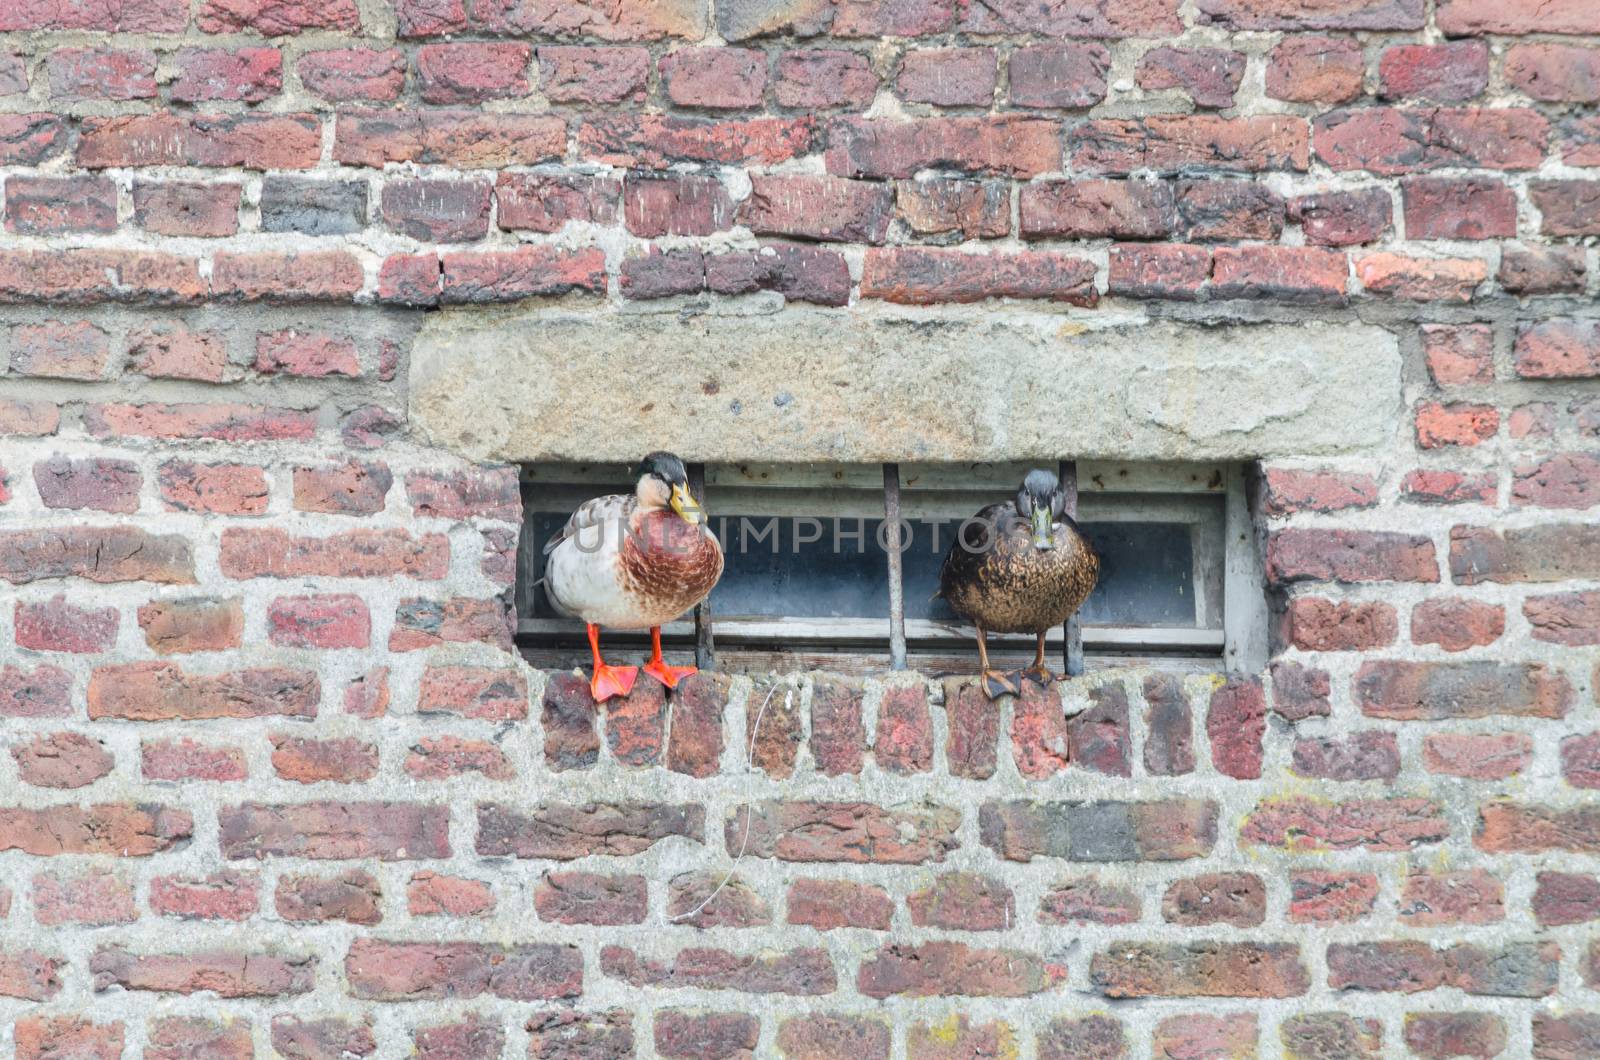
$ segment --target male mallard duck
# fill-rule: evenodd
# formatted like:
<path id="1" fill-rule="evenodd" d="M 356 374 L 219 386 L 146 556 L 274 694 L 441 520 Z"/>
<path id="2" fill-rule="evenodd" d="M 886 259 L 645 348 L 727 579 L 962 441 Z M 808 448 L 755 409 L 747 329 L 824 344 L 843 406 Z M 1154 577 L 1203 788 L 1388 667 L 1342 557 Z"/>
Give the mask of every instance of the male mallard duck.
<path id="1" fill-rule="evenodd" d="M 689 492 L 685 465 L 676 455 L 657 451 L 645 456 L 638 467 L 635 493 L 596 497 L 579 506 L 562 530 L 544 545 L 546 593 L 556 609 L 584 620 L 593 654 L 592 694 L 597 703 L 631 691 L 639 668 L 606 666 L 599 650 L 599 627 L 651 630 L 653 652 L 644 670 L 671 689 L 696 669 L 665 665 L 661 655 L 660 626 L 694 608 L 710 594 L 723 570 L 723 553 L 715 535 L 707 528 L 702 508 Z"/>
<path id="2" fill-rule="evenodd" d="M 984 690 L 991 697 L 1020 691 L 1019 679 L 1025 677 L 1047 684 L 1055 678 L 1044 662 L 1046 632 L 1062 623 L 1079 608 L 1096 585 L 1100 559 L 1071 517 L 1064 514 L 1064 498 L 1057 475 L 1039 468 L 1027 474 L 1013 501 L 986 506 L 961 527 L 942 566 L 939 591 L 956 613 L 975 624 Z M 1032 667 L 1015 675 L 991 670 L 987 654 L 986 633 L 1035 633 L 1038 651 Z"/>

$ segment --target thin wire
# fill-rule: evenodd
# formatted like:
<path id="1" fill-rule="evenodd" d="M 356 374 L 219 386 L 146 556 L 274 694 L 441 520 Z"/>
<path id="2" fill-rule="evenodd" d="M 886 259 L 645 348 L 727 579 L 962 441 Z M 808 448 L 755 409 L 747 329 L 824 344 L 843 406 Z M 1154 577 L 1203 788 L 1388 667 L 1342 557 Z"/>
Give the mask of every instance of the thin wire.
<path id="1" fill-rule="evenodd" d="M 752 827 L 754 794 L 746 802 L 746 826 L 738 854 L 728 872 L 708 896 L 693 909 L 685 913 L 667 917 L 669 922 L 691 918 L 704 910 L 732 879 L 745 854 Z M 776 690 L 776 685 L 772 685 L 753 722 L 747 753 L 746 776 L 754 772 L 753 753 L 762 719 L 769 703 Z M 785 711 L 789 709 L 792 703 L 793 688 L 786 690 Z"/>

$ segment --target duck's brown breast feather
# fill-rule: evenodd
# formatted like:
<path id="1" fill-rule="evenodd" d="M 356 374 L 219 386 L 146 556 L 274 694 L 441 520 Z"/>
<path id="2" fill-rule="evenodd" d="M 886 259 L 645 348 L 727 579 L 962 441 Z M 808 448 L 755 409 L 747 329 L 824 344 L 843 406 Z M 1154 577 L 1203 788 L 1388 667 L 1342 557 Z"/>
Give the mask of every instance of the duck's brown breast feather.
<path id="1" fill-rule="evenodd" d="M 671 512 L 640 513 L 633 522 L 620 554 L 621 585 L 625 592 L 649 600 L 675 615 L 688 611 L 707 597 L 720 577 L 723 567 L 723 556 L 715 537 L 702 526 L 691 525 Z"/>

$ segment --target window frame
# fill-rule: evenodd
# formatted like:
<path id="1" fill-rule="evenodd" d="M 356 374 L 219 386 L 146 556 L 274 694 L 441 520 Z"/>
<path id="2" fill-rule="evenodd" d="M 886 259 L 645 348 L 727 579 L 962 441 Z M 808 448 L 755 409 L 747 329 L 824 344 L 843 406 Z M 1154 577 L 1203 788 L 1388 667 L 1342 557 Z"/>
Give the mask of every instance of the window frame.
<path id="1" fill-rule="evenodd" d="M 1137 462 L 1091 460 L 1060 463 L 1070 514 L 1087 507 L 1086 522 L 1132 521 L 1155 514 L 1167 522 L 1218 522 L 1187 498 L 1221 496 L 1220 540 L 1209 553 L 1195 534 L 1195 590 L 1202 590 L 1204 567 L 1215 565 L 1214 586 L 1196 607 L 1221 610 L 1215 625 L 1202 618 L 1200 628 L 1096 625 L 1081 629 L 1076 618 L 1046 637 L 1052 664 L 1079 674 L 1086 654 L 1096 663 L 1140 661 L 1199 670 L 1260 668 L 1267 658 L 1267 609 L 1257 529 L 1249 509 L 1245 466 L 1221 462 Z M 748 464 L 690 468 L 691 486 L 712 512 L 747 509 L 765 514 L 878 519 L 972 510 L 1010 494 L 1032 463 L 974 464 Z M 663 640 L 681 648 L 694 645 L 699 666 L 713 666 L 718 651 L 774 662 L 778 657 L 848 663 L 840 668 L 881 669 L 886 649 L 891 669 L 904 669 L 908 661 L 969 656 L 974 636 L 969 626 L 903 616 L 899 555 L 888 551 L 890 618 L 715 617 L 708 607 L 662 628 Z M 581 661 L 582 628 L 572 620 L 530 617 L 542 542 L 532 540 L 527 515 L 551 507 L 550 490 L 559 491 L 556 506 L 575 505 L 602 490 L 617 490 L 632 477 L 625 464 L 523 464 L 521 477 L 525 532 L 520 535 L 515 599 L 519 648 L 539 664 Z M 1031 638 L 990 636 L 991 650 L 998 656 L 1032 652 Z M 1149 502 L 1122 500 L 1097 512 L 1102 498 L 1145 495 Z M 620 645 L 644 636 L 619 630 L 606 636 Z"/>

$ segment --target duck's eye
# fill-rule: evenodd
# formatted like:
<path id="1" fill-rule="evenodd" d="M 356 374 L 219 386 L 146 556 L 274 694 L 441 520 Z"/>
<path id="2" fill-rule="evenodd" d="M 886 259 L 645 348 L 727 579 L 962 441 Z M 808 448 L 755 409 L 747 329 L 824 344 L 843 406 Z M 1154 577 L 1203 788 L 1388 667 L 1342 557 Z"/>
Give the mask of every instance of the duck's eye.
<path id="1" fill-rule="evenodd" d="M 1017 500 L 1017 505 L 1021 514 L 1026 517 L 1031 517 L 1034 505 L 1032 496 L 1025 491 L 1019 492 Z"/>

